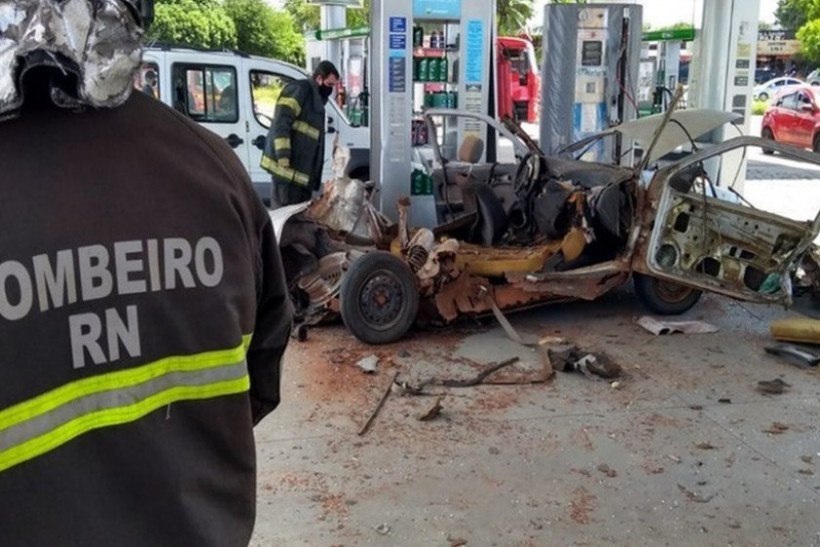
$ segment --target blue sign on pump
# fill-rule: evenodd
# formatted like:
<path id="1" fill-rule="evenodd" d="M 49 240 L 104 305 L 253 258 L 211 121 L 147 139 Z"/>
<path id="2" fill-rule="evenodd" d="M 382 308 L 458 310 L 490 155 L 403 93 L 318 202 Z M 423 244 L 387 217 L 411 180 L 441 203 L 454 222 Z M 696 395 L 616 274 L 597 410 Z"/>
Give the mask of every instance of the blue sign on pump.
<path id="1" fill-rule="evenodd" d="M 415 19 L 456 20 L 461 18 L 461 0 L 413 0 L 413 15 Z"/>
<path id="2" fill-rule="evenodd" d="M 389 20 L 390 33 L 407 33 L 407 21 L 405 17 L 390 17 Z"/>
<path id="3" fill-rule="evenodd" d="M 481 20 L 468 20 L 466 27 L 466 53 L 465 82 L 468 84 L 472 83 L 481 84 L 483 73 L 484 45 L 483 24 Z"/>
<path id="4" fill-rule="evenodd" d="M 402 50 L 406 48 L 406 34 L 389 34 L 389 49 L 394 50 Z"/>

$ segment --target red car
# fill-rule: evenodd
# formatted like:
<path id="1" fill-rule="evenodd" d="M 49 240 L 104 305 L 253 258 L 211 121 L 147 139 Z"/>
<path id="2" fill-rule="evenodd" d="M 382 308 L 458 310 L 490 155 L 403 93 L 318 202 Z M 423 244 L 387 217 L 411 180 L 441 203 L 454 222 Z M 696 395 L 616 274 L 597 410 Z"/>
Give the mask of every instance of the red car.
<path id="1" fill-rule="evenodd" d="M 761 137 L 804 148 L 810 148 L 815 152 L 820 152 L 820 88 L 805 85 L 792 87 L 779 92 L 765 112 L 762 122 Z M 764 153 L 772 154 L 774 150 L 764 150 Z"/>

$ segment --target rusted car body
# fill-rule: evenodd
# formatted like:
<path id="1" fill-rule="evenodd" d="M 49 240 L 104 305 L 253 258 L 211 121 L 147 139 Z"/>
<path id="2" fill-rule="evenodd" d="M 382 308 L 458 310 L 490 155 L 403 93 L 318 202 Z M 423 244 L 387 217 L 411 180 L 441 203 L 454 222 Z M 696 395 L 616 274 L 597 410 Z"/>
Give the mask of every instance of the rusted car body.
<path id="1" fill-rule="evenodd" d="M 431 229 L 409 226 L 409 199 L 397 203 L 399 222 L 391 223 L 372 206 L 374 190 L 358 180 L 338 179 L 326 184 L 322 194 L 310 203 L 272 212 L 294 303 L 301 325 L 312 325 L 338 313 L 352 333 L 369 344 L 398 340 L 417 321 L 454 322 L 459 316 L 484 314 L 495 310 L 513 310 L 557 300 L 578 299 L 592 300 L 633 278 L 642 301 L 655 313 L 678 314 L 694 306 L 703 290 L 749 301 L 790 305 L 793 273 L 800 260 L 809 260 L 807 271 L 816 271 L 814 240 L 820 231 L 820 215 L 812 222 L 799 222 L 755 209 L 715 189 L 705 167 L 716 158 L 756 146 L 820 166 L 820 156 L 753 137 L 735 138 L 691 154 L 658 169 L 646 185 L 646 162 L 634 169 L 545 156 L 519 132 L 482 115 L 460 112 L 455 115 L 478 118 L 512 143 L 516 159 L 510 163 L 489 165 L 445 159 L 434 142 L 435 167 L 432 174 L 437 200 L 445 204 L 444 223 Z M 436 135 L 435 109 L 425 116 L 431 134 Z"/>

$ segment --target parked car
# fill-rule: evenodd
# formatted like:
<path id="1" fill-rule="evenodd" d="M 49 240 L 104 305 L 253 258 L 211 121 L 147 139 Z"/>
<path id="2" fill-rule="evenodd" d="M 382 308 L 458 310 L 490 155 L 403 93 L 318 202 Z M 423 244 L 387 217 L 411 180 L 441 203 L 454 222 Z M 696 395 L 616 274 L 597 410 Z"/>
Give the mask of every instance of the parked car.
<path id="1" fill-rule="evenodd" d="M 785 86 L 793 86 L 805 84 L 804 82 L 798 79 L 790 77 L 778 77 L 754 87 L 753 92 L 753 98 L 757 100 L 767 101 Z"/>
<path id="2" fill-rule="evenodd" d="M 820 69 L 815 69 L 807 76 L 805 81 L 810 85 L 815 86 L 820 86 Z"/>
<path id="3" fill-rule="evenodd" d="M 768 146 L 794 158 L 820 166 L 820 156 L 756 137 L 740 137 L 697 151 L 657 170 L 648 185 L 641 182 L 655 150 L 650 143 L 641 162 L 635 169 L 547 156 L 512 122 L 501 123 L 484 115 L 458 110 L 430 109 L 424 114 L 430 135 L 441 135 L 435 121 L 447 117 L 463 118 L 462 123 L 483 123 L 512 144 L 515 157 L 500 163 L 478 163 L 471 152 L 484 146 L 477 137 L 465 137 L 458 160 L 448 160 L 436 138 L 432 143 L 435 161 L 429 174 L 434 198 L 447 211 L 439 227 L 409 226 L 411 199 L 398 200 L 398 223 L 390 222 L 375 209 L 367 188 L 357 180 L 338 179 L 326 184 L 322 195 L 311 202 L 270 212 L 282 253 L 290 293 L 300 326 L 313 325 L 339 314 L 349 331 L 365 343 L 378 344 L 399 340 L 416 322 L 448 323 L 457 319 L 570 299 L 595 299 L 632 279 L 638 296 L 653 313 L 678 315 L 696 305 L 703 290 L 753 302 L 790 304 L 792 289 L 791 273 L 798 262 L 813 255 L 813 240 L 820 231 L 820 213 L 813 222 L 799 222 L 724 199 L 707 189 L 715 186 L 708 173 L 724 154 L 736 155 L 747 148 Z M 656 143 L 662 140 L 669 119 L 661 115 L 655 129 L 647 132 Z"/>
<path id="4" fill-rule="evenodd" d="M 806 85 L 795 88 L 789 88 L 777 94 L 764 114 L 761 127 L 761 134 L 763 138 L 788 144 L 802 148 L 810 148 L 815 152 L 820 152 L 820 88 L 813 86 Z M 764 149 L 764 153 L 772 154 L 774 149 Z"/>
<path id="5" fill-rule="evenodd" d="M 754 81 L 756 85 L 762 84 L 767 81 L 773 79 L 776 75 L 775 71 L 769 68 L 756 68 L 755 72 Z"/>
<path id="6" fill-rule="evenodd" d="M 136 88 L 157 98 L 223 138 L 235 151 L 250 175 L 258 195 L 267 203 L 270 197 L 271 176 L 260 167 L 261 156 L 279 92 L 290 81 L 307 77 L 304 69 L 281 61 L 234 52 L 201 50 L 188 48 L 156 46 L 145 49 L 141 71 L 134 83 Z M 331 178 L 334 143 L 338 143 L 349 149 L 350 156 L 346 173 L 357 178 L 369 180 L 369 129 L 365 127 L 354 127 L 333 100 L 326 105 L 327 117 L 323 181 Z"/>

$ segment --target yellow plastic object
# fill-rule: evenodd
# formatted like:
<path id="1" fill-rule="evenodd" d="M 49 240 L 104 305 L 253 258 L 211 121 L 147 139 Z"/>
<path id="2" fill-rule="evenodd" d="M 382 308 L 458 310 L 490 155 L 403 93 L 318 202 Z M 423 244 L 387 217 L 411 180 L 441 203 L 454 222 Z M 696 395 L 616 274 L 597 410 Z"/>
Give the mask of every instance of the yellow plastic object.
<path id="1" fill-rule="evenodd" d="M 773 321 L 770 325 L 770 331 L 773 337 L 778 340 L 791 342 L 813 344 L 820 344 L 820 320 L 807 318 L 791 318 Z"/>
<path id="2" fill-rule="evenodd" d="M 486 247 L 467 243 L 459 241 L 459 247 L 456 257 L 456 266 L 461 270 L 475 275 L 487 277 L 502 277 L 507 273 L 529 273 L 539 271 L 543 266 L 547 258 L 561 249 L 561 241 L 549 242 L 545 244 L 527 247 Z M 391 243 L 391 251 L 394 255 L 401 256 L 401 250 L 398 238 Z"/>

